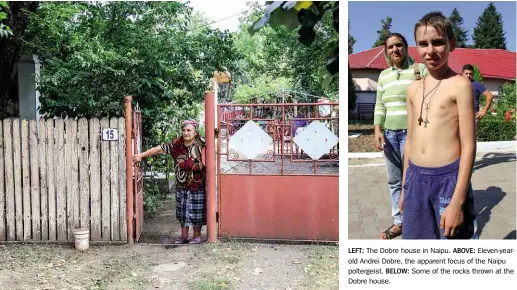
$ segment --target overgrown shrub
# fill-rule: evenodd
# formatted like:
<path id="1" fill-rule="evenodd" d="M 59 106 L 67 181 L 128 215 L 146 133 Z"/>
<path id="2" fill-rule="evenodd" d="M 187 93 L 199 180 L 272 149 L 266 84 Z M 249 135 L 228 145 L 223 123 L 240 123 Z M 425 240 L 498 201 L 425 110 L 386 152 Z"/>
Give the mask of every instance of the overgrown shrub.
<path id="1" fill-rule="evenodd" d="M 488 114 L 478 123 L 477 137 L 477 141 L 511 141 L 515 139 L 516 133 L 516 124 L 514 120 L 507 122 L 504 118 L 504 114 L 498 114 L 497 116 L 493 116 Z"/>
<path id="2" fill-rule="evenodd" d="M 150 216 L 154 215 L 163 203 L 164 202 L 162 190 L 159 185 L 157 181 L 150 179 L 146 179 L 144 182 L 144 212 L 146 216 Z"/>
<path id="3" fill-rule="evenodd" d="M 512 109 L 516 109 L 516 84 L 505 83 L 503 87 L 502 94 L 500 98 L 497 102 L 497 110 L 498 114 L 502 113 L 503 114 Z"/>

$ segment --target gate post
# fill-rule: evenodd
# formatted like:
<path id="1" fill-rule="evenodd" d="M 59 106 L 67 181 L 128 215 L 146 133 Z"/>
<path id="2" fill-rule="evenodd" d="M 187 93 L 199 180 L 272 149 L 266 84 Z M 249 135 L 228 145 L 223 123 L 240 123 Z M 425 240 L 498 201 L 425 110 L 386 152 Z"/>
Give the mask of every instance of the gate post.
<path id="1" fill-rule="evenodd" d="M 216 204 L 216 177 L 215 154 L 215 99 L 214 92 L 207 91 L 205 94 L 205 132 L 206 150 L 205 148 L 206 156 L 206 192 L 207 214 L 207 224 L 208 242 L 213 243 L 217 241 Z"/>
<path id="2" fill-rule="evenodd" d="M 132 96 L 125 96 L 125 115 L 126 143 L 125 141 L 126 149 L 126 203 L 127 231 L 127 238 L 128 244 L 134 244 L 133 225 L 133 167 L 132 128 L 132 110 L 131 106 L 132 100 Z"/>

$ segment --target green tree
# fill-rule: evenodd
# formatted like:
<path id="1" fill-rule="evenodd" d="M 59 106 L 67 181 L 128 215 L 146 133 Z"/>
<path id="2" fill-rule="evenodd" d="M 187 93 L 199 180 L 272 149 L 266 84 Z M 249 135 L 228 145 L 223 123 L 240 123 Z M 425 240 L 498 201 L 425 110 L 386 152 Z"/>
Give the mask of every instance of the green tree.
<path id="1" fill-rule="evenodd" d="M 378 30 L 377 33 L 378 34 L 378 38 L 373 45 L 372 49 L 373 48 L 383 46 L 386 38 L 391 32 L 390 30 L 391 26 L 392 18 L 388 16 L 386 19 L 382 20 L 382 26 L 381 30 Z"/>
<path id="2" fill-rule="evenodd" d="M 9 93 L 12 87 L 17 84 L 16 78 L 18 66 L 18 62 L 22 55 L 24 50 L 24 43 L 26 39 L 27 26 L 29 21 L 28 13 L 37 9 L 39 2 L 17 2 L 11 1 L 7 3 L 1 1 L 0 10 L 0 22 L 2 34 L 11 37 L 0 37 L 0 119 L 5 118 L 7 113 L 5 109 L 10 98 Z"/>
<path id="3" fill-rule="evenodd" d="M 453 27 L 454 35 L 456 38 L 457 43 L 457 47 L 459 47 L 463 48 L 467 47 L 468 35 L 468 30 L 466 30 L 462 27 L 463 23 L 463 19 L 459 13 L 458 9 L 454 8 L 451 14 L 448 19 L 451 23 Z"/>
<path id="4" fill-rule="evenodd" d="M 13 34 L 12 31 L 9 26 L 5 25 L 3 22 L 6 18 L 7 20 L 7 14 L 6 12 L 8 8 L 8 5 L 6 1 L 0 1 L 0 38 L 7 38 L 11 35 Z"/>
<path id="5" fill-rule="evenodd" d="M 475 81 L 479 81 L 477 82 L 483 83 L 483 77 L 479 69 L 476 65 L 473 65 L 474 69 L 473 76 L 473 80 Z"/>
<path id="6" fill-rule="evenodd" d="M 315 27 L 317 34 L 312 44 L 308 47 L 299 41 L 299 35 L 296 30 L 291 30 L 283 25 L 263 27 L 252 35 L 247 32 L 264 14 L 264 7 L 253 6 L 251 13 L 247 14 L 240 19 L 241 24 L 239 31 L 234 36 L 234 42 L 239 58 L 236 62 L 235 69 L 232 73 L 232 86 L 234 86 L 234 98 L 242 99 L 242 91 L 262 92 L 269 91 L 270 95 L 273 88 L 282 88 L 317 95 L 325 95 L 332 99 L 338 99 L 338 74 L 334 75 L 327 86 L 323 88 L 322 84 L 328 75 L 326 68 L 328 57 L 338 42 L 338 35 L 333 26 L 333 15 L 329 13 L 325 14 L 323 18 Z M 316 101 L 313 99 L 304 99 L 300 96 L 299 101 Z M 262 86 L 263 80 L 272 86 Z M 264 99 L 271 98 L 265 94 Z"/>
<path id="7" fill-rule="evenodd" d="M 473 38 L 476 48 L 482 48 L 486 49 L 490 48 L 499 49 L 506 49 L 506 40 L 505 33 L 503 29 L 503 22 L 501 14 L 496 11 L 495 5 L 491 2 L 478 19 L 477 24 L 474 30 Z"/>
<path id="8" fill-rule="evenodd" d="M 350 20 L 348 20 L 348 54 L 352 54 L 353 52 L 353 46 L 356 42 L 355 38 L 350 34 Z"/>
<path id="9" fill-rule="evenodd" d="M 192 8 L 185 4 L 177 2 L 42 2 L 41 7 L 30 16 L 28 49 L 39 55 L 43 65 L 40 72 L 41 112 L 50 117 L 65 113 L 70 117 L 111 117 L 123 115 L 123 100 L 125 95 L 132 95 L 135 105 L 137 101 L 142 109 L 144 141 L 151 145 L 172 138 L 178 131 L 177 125 L 182 118 L 196 118 L 206 90 L 213 73 L 231 65 L 235 58 L 232 36 L 228 33 L 210 29 L 202 19 L 193 15 Z"/>
<path id="10" fill-rule="evenodd" d="M 287 31 L 291 32 L 298 28 L 297 33 L 297 38 L 299 42 L 308 47 L 313 46 L 318 34 L 327 39 L 325 50 L 327 54 L 326 65 L 322 66 L 328 71 L 322 80 L 322 86 L 325 90 L 335 80 L 339 71 L 339 42 L 338 37 L 331 32 L 332 37 L 328 38 L 328 32 L 322 28 L 328 24 L 320 25 L 325 22 L 330 24 L 337 35 L 339 32 L 339 2 L 335 1 L 322 1 L 318 2 L 312 1 L 292 1 L 288 2 L 282 1 L 268 1 L 266 7 L 262 12 L 262 17 L 254 21 L 252 25 L 247 30 L 253 34 L 262 29 L 268 24 L 273 28 L 278 28 L 283 25 Z M 311 61 L 307 57 L 305 61 Z"/>
<path id="11" fill-rule="evenodd" d="M 348 106 L 349 110 L 354 110 L 356 105 L 356 99 L 355 86 L 353 81 L 352 72 L 349 65 L 348 66 Z"/>

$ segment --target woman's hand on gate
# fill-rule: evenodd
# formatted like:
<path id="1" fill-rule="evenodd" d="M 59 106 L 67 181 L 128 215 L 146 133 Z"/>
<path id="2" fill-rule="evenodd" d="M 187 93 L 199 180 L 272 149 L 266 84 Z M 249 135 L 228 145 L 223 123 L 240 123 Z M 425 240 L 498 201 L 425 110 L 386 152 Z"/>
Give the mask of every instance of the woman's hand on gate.
<path id="1" fill-rule="evenodd" d="M 135 154 L 133 157 L 133 162 L 136 163 L 141 162 L 142 158 L 142 155 L 140 154 Z"/>

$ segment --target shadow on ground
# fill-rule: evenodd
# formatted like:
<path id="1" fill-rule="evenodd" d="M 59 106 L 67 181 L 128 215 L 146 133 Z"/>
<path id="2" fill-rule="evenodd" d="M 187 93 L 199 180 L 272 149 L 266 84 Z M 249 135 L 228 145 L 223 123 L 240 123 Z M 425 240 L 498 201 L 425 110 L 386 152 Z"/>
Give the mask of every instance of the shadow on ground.
<path id="1" fill-rule="evenodd" d="M 483 156 L 481 160 L 479 160 L 475 161 L 473 169 L 474 171 L 492 165 L 509 162 L 515 162 L 516 160 L 516 156 L 515 154 L 505 153 L 488 153 Z"/>
<path id="2" fill-rule="evenodd" d="M 503 239 L 516 239 L 516 230 L 513 230 L 513 231 L 507 234 Z"/>
<path id="3" fill-rule="evenodd" d="M 179 233 L 179 225 L 175 219 L 173 210 L 175 203 L 174 199 L 168 196 L 156 214 L 146 217 L 144 220 L 142 233 L 138 242 L 140 243 L 161 244 L 169 244 L 174 242 Z"/>
<path id="4" fill-rule="evenodd" d="M 479 235 L 481 235 L 484 228 L 490 219 L 492 213 L 492 209 L 503 200 L 506 194 L 501 188 L 495 186 L 491 186 L 484 190 L 474 190 L 473 195 L 474 193 L 475 210 L 476 208 L 478 231 Z M 514 233 L 513 231 L 515 238 L 515 230 Z"/>
<path id="5" fill-rule="evenodd" d="M 179 238 L 181 233 L 180 226 L 175 214 L 176 205 L 175 196 L 172 194 L 167 196 L 164 202 L 153 216 L 145 218 L 143 224 L 143 230 L 138 243 L 152 244 L 171 245 Z M 203 226 L 201 234 L 205 239 L 206 236 L 206 226 Z M 192 229 L 191 227 L 189 234 L 192 238 Z"/>

